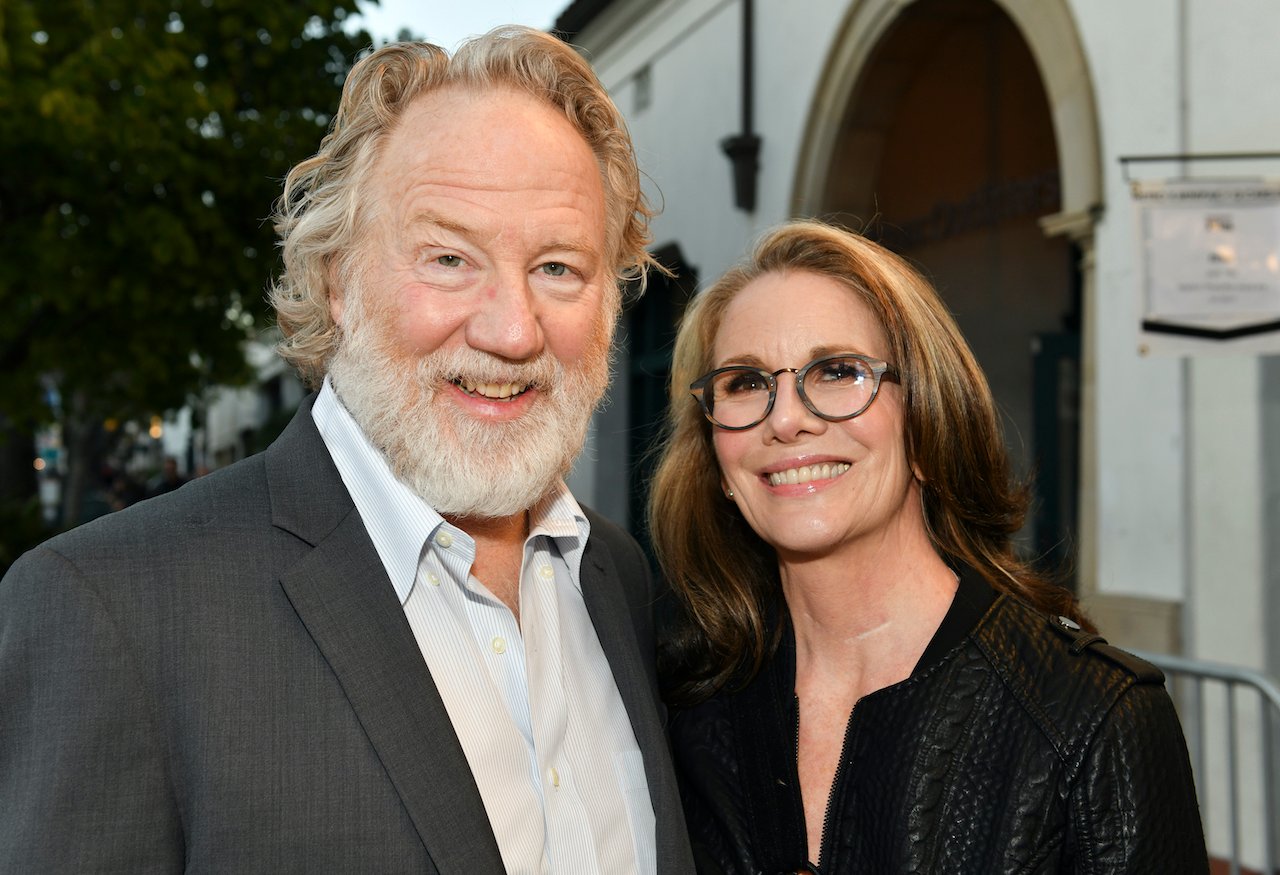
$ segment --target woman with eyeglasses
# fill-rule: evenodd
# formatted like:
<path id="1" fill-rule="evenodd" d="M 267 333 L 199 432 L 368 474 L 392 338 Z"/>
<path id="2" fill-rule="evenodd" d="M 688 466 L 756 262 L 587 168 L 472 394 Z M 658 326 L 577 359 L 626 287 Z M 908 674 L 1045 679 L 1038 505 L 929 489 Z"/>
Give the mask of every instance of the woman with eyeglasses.
<path id="1" fill-rule="evenodd" d="M 1028 496 L 1012 479 L 988 383 L 935 290 L 901 259 L 859 236 L 819 223 L 798 221 L 767 234 L 748 260 L 697 297 L 682 322 L 674 353 L 669 434 L 651 491 L 650 528 L 659 560 L 680 601 L 684 620 L 665 643 L 662 663 L 673 711 L 671 731 L 695 853 L 703 873 L 1179 873 L 1208 871 L 1202 830 L 1183 736 L 1159 671 L 1099 639 L 1069 592 L 1046 580 L 1017 556 L 1012 539 L 1023 522 Z"/>

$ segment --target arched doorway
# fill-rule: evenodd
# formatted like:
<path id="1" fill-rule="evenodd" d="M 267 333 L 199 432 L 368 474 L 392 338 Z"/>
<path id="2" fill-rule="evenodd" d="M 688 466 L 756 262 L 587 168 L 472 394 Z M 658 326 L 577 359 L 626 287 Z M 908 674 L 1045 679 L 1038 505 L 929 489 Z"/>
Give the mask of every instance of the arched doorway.
<path id="1" fill-rule="evenodd" d="M 1010 14 L 1022 4 L 992 0 L 919 0 L 906 6 L 868 1 L 852 4 L 846 38 L 838 45 L 815 108 L 814 137 L 800 169 L 797 212 L 822 215 L 861 230 L 914 261 L 937 285 L 981 361 L 1000 407 L 1009 448 L 1020 473 L 1034 479 L 1037 505 L 1024 533 L 1027 549 L 1056 561 L 1074 561 L 1080 492 L 1081 355 L 1087 282 L 1079 269 L 1083 250 L 1065 236 L 1046 237 L 1044 218 L 1062 215 L 1079 196 L 1064 194 L 1064 158 L 1060 153 L 1060 108 L 1051 103 L 1038 59 L 1021 23 Z M 1071 143 L 1072 161 L 1090 153 Z"/>

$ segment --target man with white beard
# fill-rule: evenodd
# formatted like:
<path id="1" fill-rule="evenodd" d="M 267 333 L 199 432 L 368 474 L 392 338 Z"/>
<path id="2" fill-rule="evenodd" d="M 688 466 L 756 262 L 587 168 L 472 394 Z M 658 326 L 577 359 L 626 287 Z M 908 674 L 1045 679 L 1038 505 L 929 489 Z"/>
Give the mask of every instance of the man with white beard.
<path id="1" fill-rule="evenodd" d="M 579 506 L 563 484 L 606 383 L 621 282 L 644 275 L 648 219 L 632 148 L 620 116 L 586 64 L 559 40 L 522 28 L 503 28 L 462 45 L 452 58 L 426 43 L 384 46 L 352 69 L 330 135 L 287 179 L 277 215 L 285 268 L 271 293 L 284 337 L 280 351 L 318 391 L 265 453 L 45 543 L 18 562 L 0 585 L 0 871 L 678 873 L 693 868 L 665 742 L 653 665 L 652 586 L 642 552 L 615 526 Z"/>

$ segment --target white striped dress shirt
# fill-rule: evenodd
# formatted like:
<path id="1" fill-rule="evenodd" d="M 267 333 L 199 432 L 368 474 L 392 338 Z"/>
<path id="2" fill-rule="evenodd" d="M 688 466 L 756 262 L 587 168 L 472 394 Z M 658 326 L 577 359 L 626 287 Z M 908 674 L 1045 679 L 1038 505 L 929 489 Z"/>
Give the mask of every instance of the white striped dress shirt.
<path id="1" fill-rule="evenodd" d="M 476 781 L 508 873 L 512 875 L 564 873 L 591 875 L 654 875 L 656 868 L 654 817 L 640 752 L 628 717 L 583 600 L 579 570 L 590 526 L 566 487 L 532 510 L 521 569 L 519 626 L 510 610 L 471 574 L 475 544 L 465 532 L 449 524 L 391 472 L 388 463 L 345 410 L 327 380 L 312 410 L 314 419 L 384 565 L 453 724 Z"/>

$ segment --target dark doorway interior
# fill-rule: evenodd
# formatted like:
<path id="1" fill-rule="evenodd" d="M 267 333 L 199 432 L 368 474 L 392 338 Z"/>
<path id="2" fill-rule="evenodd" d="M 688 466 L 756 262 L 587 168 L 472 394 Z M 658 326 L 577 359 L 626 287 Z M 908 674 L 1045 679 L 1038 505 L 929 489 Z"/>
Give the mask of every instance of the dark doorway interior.
<path id="1" fill-rule="evenodd" d="M 1007 443 L 1019 475 L 1032 481 L 1037 495 L 1035 513 L 1019 539 L 1026 550 L 1056 565 L 1074 554 L 1078 476 L 1080 301 L 1075 252 L 1065 239 L 1045 237 L 1037 221 L 1060 210 L 1058 155 L 1050 108 L 1035 61 L 1015 24 L 993 0 L 920 0 L 906 7 L 873 54 L 851 95 L 830 168 L 825 214 L 876 239 L 909 258 L 936 284 L 984 368 L 1000 409 Z"/>
<path id="2" fill-rule="evenodd" d="M 654 250 L 654 257 L 674 275 L 669 277 L 654 271 L 650 272 L 647 291 L 627 308 L 625 318 L 629 350 L 628 395 L 630 430 L 628 456 L 628 510 L 629 530 L 651 554 L 645 518 L 650 479 L 656 462 L 655 453 L 667 408 L 673 345 L 677 327 L 686 305 L 697 288 L 698 271 L 686 263 L 678 244 L 671 243 Z"/>

